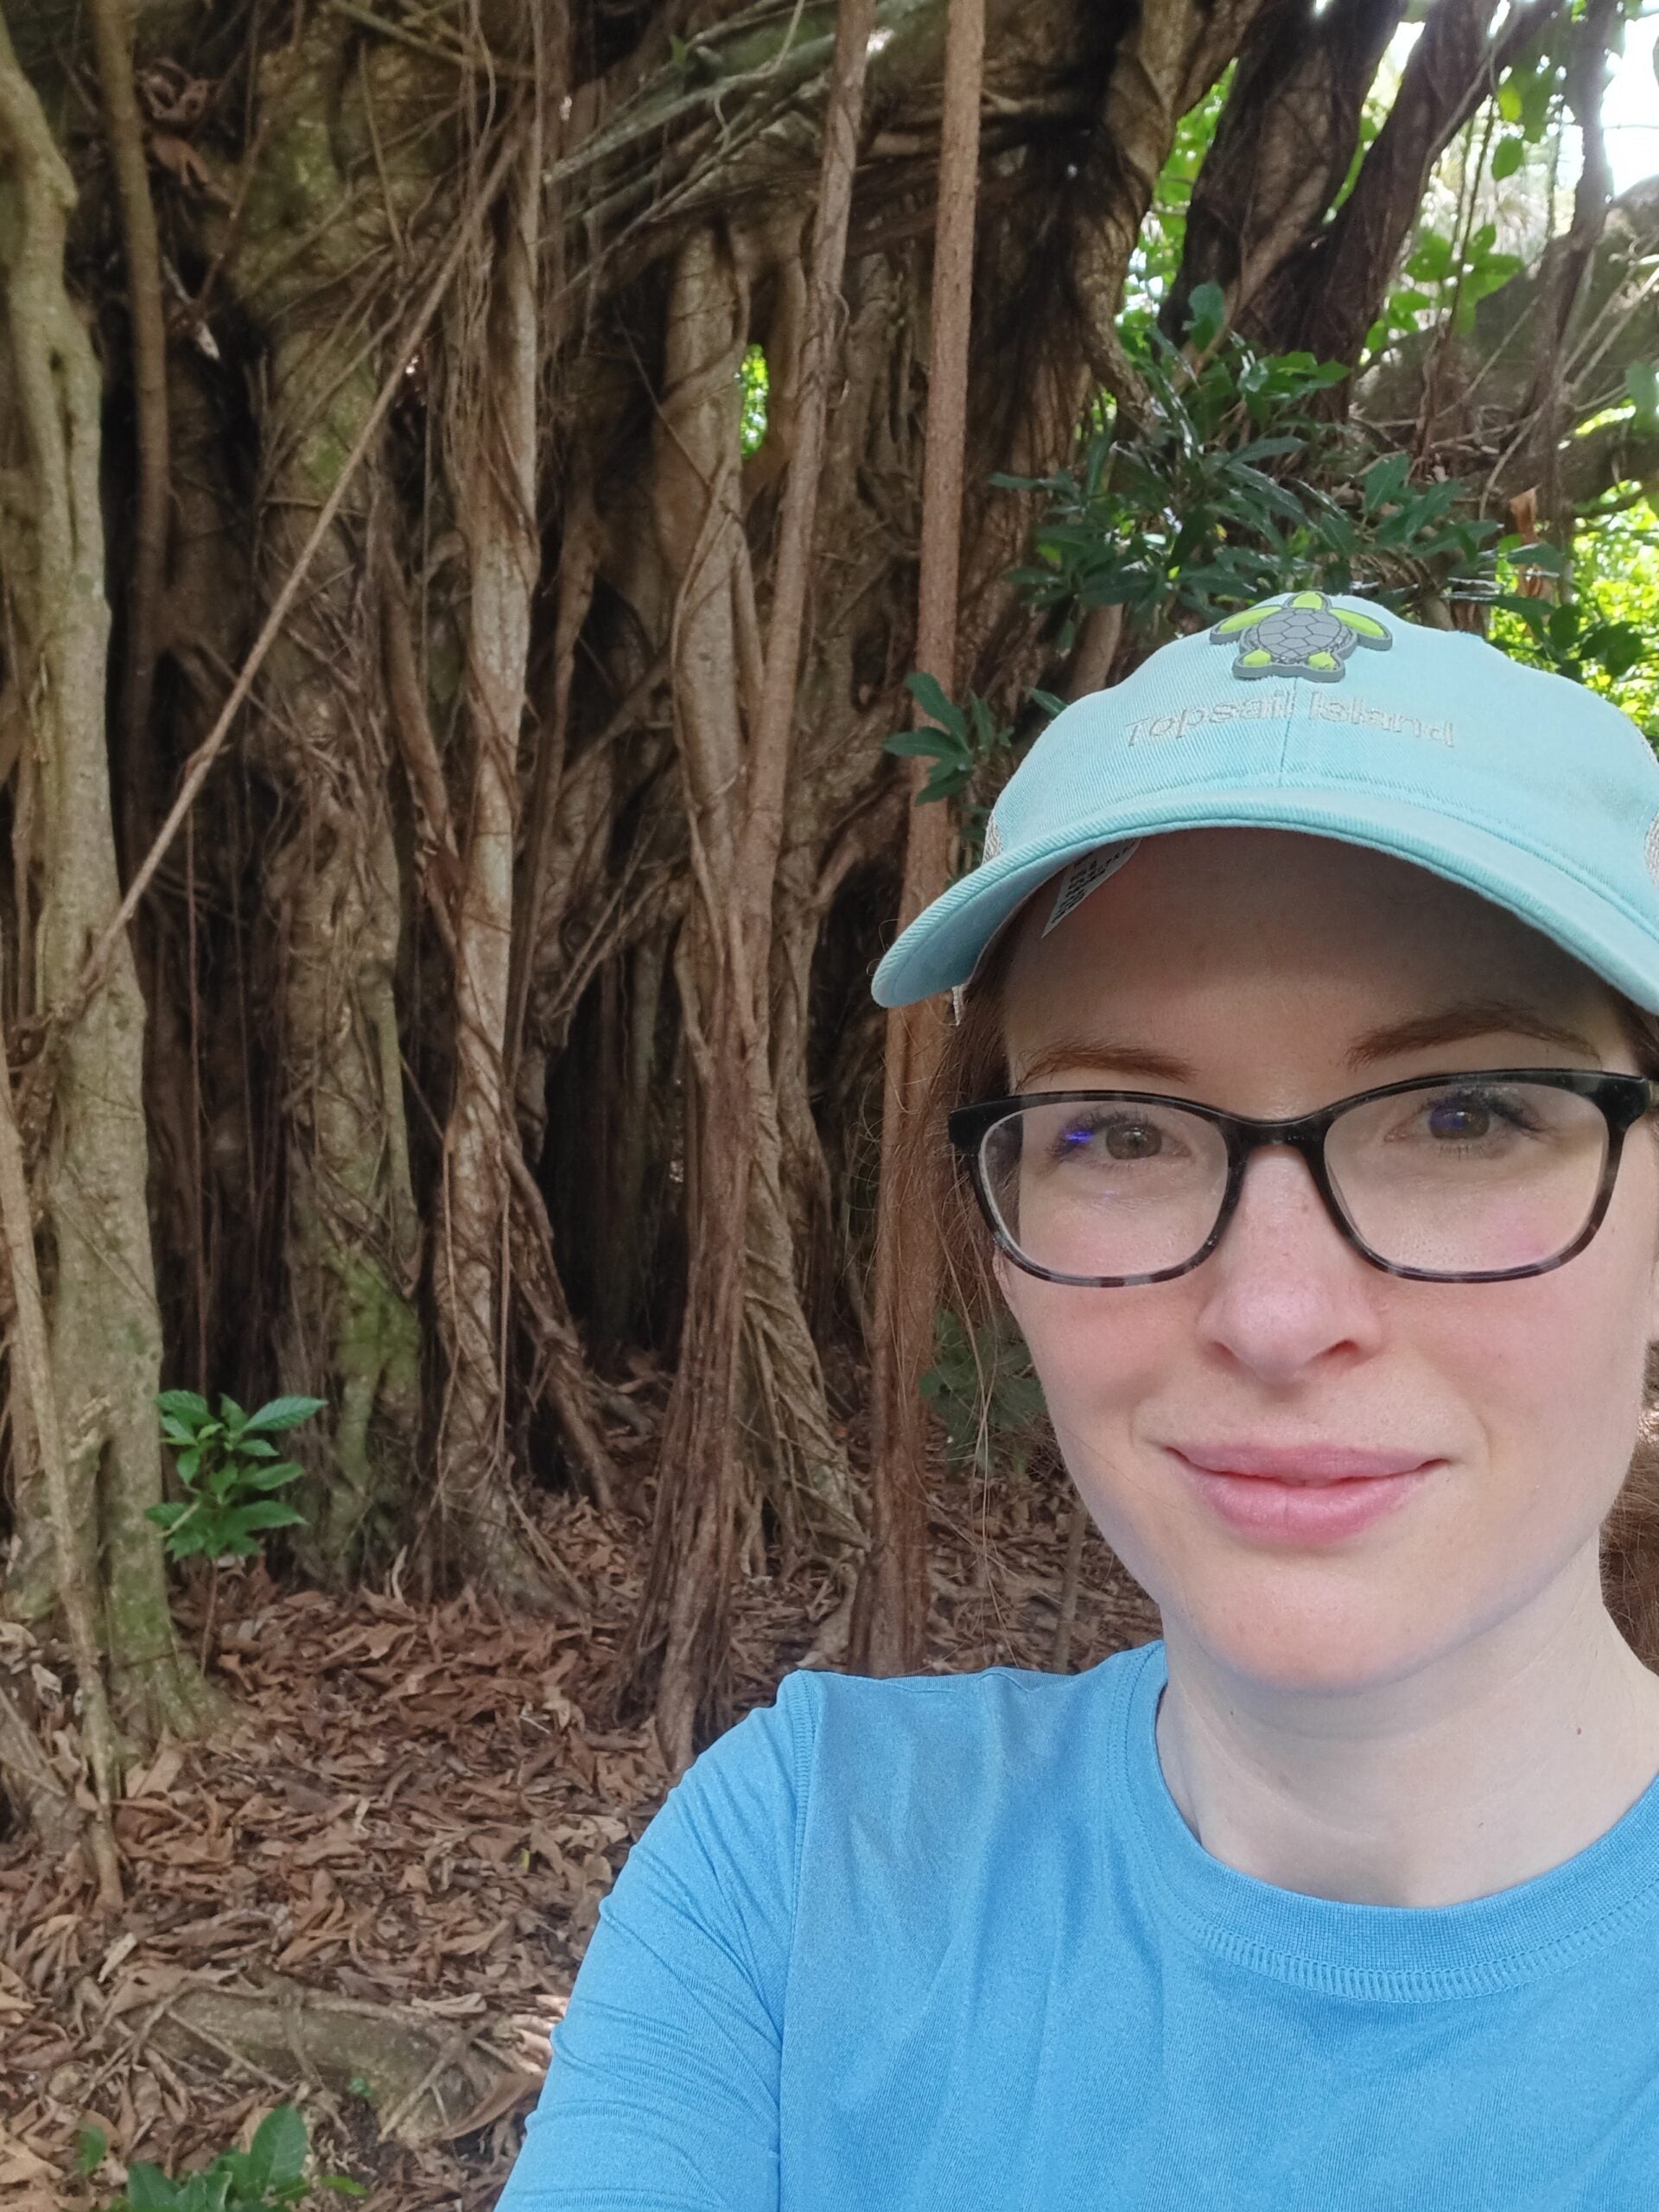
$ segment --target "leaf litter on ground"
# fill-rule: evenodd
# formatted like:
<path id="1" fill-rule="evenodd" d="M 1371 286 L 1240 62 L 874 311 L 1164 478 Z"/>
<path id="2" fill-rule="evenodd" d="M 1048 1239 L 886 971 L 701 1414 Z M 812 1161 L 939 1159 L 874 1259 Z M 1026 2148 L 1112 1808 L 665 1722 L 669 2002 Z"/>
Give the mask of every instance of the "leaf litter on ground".
<path id="1" fill-rule="evenodd" d="M 345 1596 L 283 1586 L 257 1561 L 221 1578 L 216 1669 L 238 1702 L 235 1721 L 207 1743 L 162 1742 L 130 1776 L 115 1818 L 128 1903 L 112 1926 L 76 1859 L 47 1866 L 26 1833 L 0 1834 L 0 2212 L 100 2207 L 119 2190 L 132 2159 L 181 2172 L 239 2144 L 285 2101 L 303 2111 L 317 2168 L 367 2182 L 371 2212 L 487 2212 L 509 2171 L 601 1900 L 669 1786 L 652 1729 L 601 1726 L 604 1677 L 642 1586 L 652 1500 L 645 1440 L 617 1439 L 639 1456 L 632 1511 L 603 1519 L 584 1498 L 550 1493 L 534 1501 L 541 1532 L 594 1599 L 594 1619 L 577 1624 L 496 1618 L 470 1594 L 425 1605 L 402 1595 L 399 1578 Z M 1022 1478 L 983 1481 L 937 1472 L 932 1501 L 928 1671 L 1051 1664 L 1071 1498 L 1058 1474 L 1040 1466 Z M 435 2112 L 436 2090 L 373 2102 L 373 2082 L 306 2063 L 303 2049 L 238 2047 L 205 2022 L 201 1992 L 226 2002 L 330 2005 L 350 2024 L 385 2015 L 429 2038 L 459 2099 Z M 849 1577 L 807 1560 L 792 1572 L 743 1578 L 735 1599 L 732 1655 L 737 1713 L 768 1701 L 791 1667 L 844 1664 Z M 1101 1543 L 1088 1544 L 1068 1664 L 1077 1669 L 1159 1633 L 1156 1613 Z M 41 1741 L 72 1783 L 79 1765 L 67 1653 L 49 1643 L 32 1650 Z M 90 2178 L 76 2175 L 77 2146 L 90 2127 L 108 2139 L 105 2160 Z"/>

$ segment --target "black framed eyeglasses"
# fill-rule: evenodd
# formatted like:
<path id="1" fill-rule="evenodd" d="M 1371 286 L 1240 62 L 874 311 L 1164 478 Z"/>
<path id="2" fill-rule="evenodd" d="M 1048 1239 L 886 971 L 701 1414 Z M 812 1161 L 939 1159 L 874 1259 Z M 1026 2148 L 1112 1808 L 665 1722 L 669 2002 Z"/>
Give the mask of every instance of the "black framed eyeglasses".
<path id="1" fill-rule="evenodd" d="M 1508 1281 L 1551 1271 L 1585 1249 L 1606 1216 L 1626 1131 L 1659 1103 L 1659 1083 L 1624 1073 L 1554 1068 L 1499 1068 L 1427 1075 L 1363 1091 L 1300 1117 L 1277 1121 L 1242 1117 L 1194 1101 L 1130 1090 L 1033 1092 L 969 1104 L 949 1116 L 950 1141 L 969 1159 L 977 1198 L 998 1246 L 1022 1269 L 1046 1281 L 1091 1287 L 1126 1287 L 1171 1280 L 1198 1266 L 1216 1248 L 1238 1202 L 1249 1159 L 1262 1147 L 1289 1146 L 1300 1153 L 1338 1231 L 1376 1268 L 1409 1280 L 1469 1282 Z"/>

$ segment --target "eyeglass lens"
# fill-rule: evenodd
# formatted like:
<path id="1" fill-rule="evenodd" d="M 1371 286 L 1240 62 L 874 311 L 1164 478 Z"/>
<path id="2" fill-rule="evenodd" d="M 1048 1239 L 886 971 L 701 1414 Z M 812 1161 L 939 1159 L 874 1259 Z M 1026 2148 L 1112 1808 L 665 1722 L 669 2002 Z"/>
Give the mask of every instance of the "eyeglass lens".
<path id="1" fill-rule="evenodd" d="M 1430 1084 L 1361 1102 L 1338 1116 L 1327 1133 L 1325 1162 L 1340 1205 L 1362 1242 L 1389 1265 L 1451 1274 L 1497 1272 L 1548 1262 L 1576 1241 L 1595 1207 L 1608 1146 L 1607 1122 L 1595 1101 L 1551 1085 L 1510 1080 L 1488 1084 L 1465 1080 Z M 1230 1162 L 1225 1136 L 1215 1123 L 1173 1105 L 1100 1100 L 1029 1105 L 1001 1119 L 983 1136 L 981 1156 L 987 1192 L 1008 1241 L 1044 1273 L 1088 1277 L 1139 1276 L 1182 1266 L 1206 1244 L 1225 1198 Z"/>

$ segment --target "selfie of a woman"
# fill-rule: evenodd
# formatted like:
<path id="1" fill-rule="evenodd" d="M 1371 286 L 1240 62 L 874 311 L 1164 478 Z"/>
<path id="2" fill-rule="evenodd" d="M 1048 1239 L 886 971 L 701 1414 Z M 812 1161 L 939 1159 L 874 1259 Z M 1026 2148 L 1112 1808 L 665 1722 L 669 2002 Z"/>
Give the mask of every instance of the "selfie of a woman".
<path id="1" fill-rule="evenodd" d="M 1014 1669 L 880 1680 L 800 1670 L 692 1764 L 631 1855 L 600 1915 L 503 2209 L 1135 2206 L 1625 2208 L 1659 2202 L 1659 1690 L 1604 1602 L 1599 1539 L 1637 1448 L 1649 1346 L 1659 1335 L 1659 763 L 1629 719 L 1567 678 L 1522 667 L 1481 639 L 1399 620 L 1359 596 L 1299 592 L 1257 605 L 1154 652 L 1123 683 L 1067 706 L 1021 760 L 992 810 L 982 858 L 901 934 L 874 976 L 883 1004 L 957 994 L 929 1122 L 944 1236 L 979 1255 L 1029 1348 L 1065 1471 L 1102 1535 L 1160 1610 L 1162 1637 L 1070 1676 Z"/>
<path id="2" fill-rule="evenodd" d="M 1659 0 L 0 0 L 0 2212 L 1659 2212 Z"/>

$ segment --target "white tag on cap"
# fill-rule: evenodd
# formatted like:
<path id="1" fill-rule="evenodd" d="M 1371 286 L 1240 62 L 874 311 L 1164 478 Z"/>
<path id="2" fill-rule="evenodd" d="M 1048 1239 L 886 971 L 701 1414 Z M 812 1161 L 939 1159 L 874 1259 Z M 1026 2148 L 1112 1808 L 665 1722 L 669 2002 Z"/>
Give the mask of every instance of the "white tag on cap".
<path id="1" fill-rule="evenodd" d="M 1099 847 L 1073 861 L 1063 874 L 1051 913 L 1042 934 L 1046 937 L 1078 906 L 1088 895 L 1120 868 L 1139 847 L 1139 838 Z"/>

